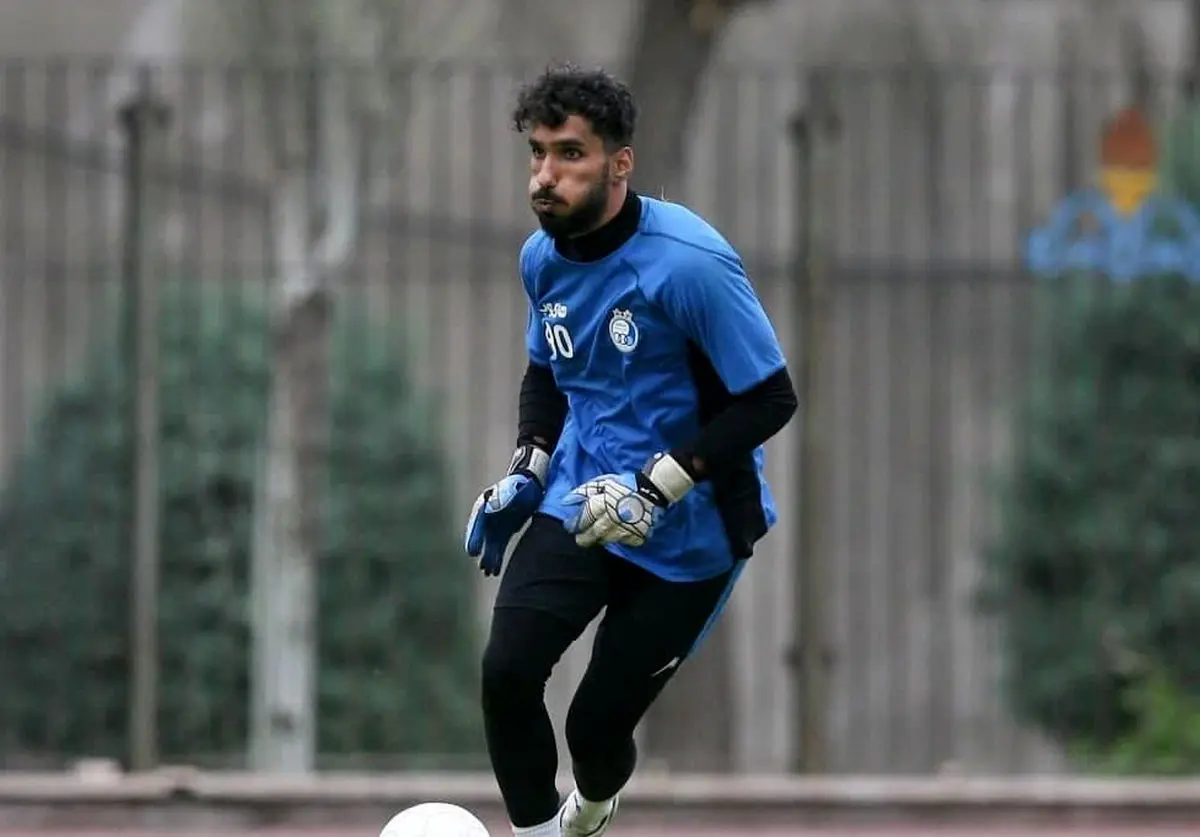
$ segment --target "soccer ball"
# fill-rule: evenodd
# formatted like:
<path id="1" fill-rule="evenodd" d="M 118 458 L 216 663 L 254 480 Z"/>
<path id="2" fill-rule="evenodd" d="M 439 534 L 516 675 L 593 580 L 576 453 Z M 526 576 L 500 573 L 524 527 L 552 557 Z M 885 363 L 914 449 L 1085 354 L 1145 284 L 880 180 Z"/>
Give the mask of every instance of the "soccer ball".
<path id="1" fill-rule="evenodd" d="M 447 803 L 429 802 L 415 805 L 396 814 L 383 828 L 379 837 L 490 837 L 486 827 L 474 814 L 464 808 Z"/>

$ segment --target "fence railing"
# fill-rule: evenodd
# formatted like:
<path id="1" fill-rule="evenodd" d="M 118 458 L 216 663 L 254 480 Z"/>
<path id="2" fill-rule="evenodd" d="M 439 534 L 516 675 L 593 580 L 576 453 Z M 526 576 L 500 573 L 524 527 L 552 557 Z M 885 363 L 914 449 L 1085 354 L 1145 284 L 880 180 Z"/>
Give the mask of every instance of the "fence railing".
<path id="1" fill-rule="evenodd" d="M 519 72 L 492 67 L 408 67 L 396 71 L 405 106 L 390 134 L 348 109 L 356 130 L 354 226 L 346 263 L 330 273 L 331 313 L 318 318 L 325 364 L 288 373 L 317 380 L 323 417 L 313 435 L 294 437 L 300 459 L 320 461 L 308 514 L 314 608 L 298 617 L 311 656 L 260 636 L 288 598 L 310 595 L 261 562 L 295 558 L 262 549 L 265 452 L 286 331 L 277 317 L 280 284 L 306 273 L 281 245 L 282 178 L 303 158 L 311 222 L 330 224 L 342 183 L 304 133 L 282 158 L 278 129 L 296 127 L 263 103 L 304 104 L 301 87 L 269 87 L 250 69 L 64 63 L 0 69 L 0 462 L 5 478 L 0 518 L 0 765 L 56 764 L 83 756 L 225 765 L 254 764 L 254 741 L 310 738 L 320 766 L 484 765 L 476 703 L 477 654 L 491 592 L 462 557 L 458 531 L 474 493 L 505 465 L 513 439 L 525 305 L 514 262 L 527 229 L 522 152 L 505 114 Z M 654 711 L 643 732 L 648 768 L 929 773 L 950 764 L 978 773 L 1086 769 L 1068 760 L 1060 726 L 1019 723 L 1003 672 L 1011 657 L 1000 617 L 984 617 L 975 604 L 989 546 L 1004 527 L 992 482 L 1028 441 L 1016 419 L 1032 380 L 1087 386 L 1075 367 L 1051 368 L 1039 341 L 1079 314 L 1043 299 L 1050 280 L 1030 274 L 1024 256 L 1030 231 L 1101 170 L 1101 132 L 1127 102 L 1122 79 L 959 68 L 721 68 L 709 81 L 693 125 L 657 126 L 648 102 L 642 131 L 683 130 L 685 201 L 709 217 L 743 253 L 804 389 L 803 413 L 768 449 L 783 520 L 760 548 L 721 631 Z M 548 694 L 559 719 L 587 654 L 586 637 L 556 672 Z M 1146 110 L 1157 144 L 1178 106 L 1177 85 L 1162 80 Z M 136 120 L 123 130 L 114 114 L 132 93 L 170 109 L 170 121 Z M 308 681 L 314 664 L 311 707 L 263 699 Z"/>

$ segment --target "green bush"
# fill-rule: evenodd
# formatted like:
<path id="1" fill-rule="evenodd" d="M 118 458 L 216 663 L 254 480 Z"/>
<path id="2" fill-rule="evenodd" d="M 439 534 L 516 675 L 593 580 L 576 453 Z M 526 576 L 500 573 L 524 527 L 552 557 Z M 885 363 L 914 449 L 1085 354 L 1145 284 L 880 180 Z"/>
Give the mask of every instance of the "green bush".
<path id="1" fill-rule="evenodd" d="M 1092 772 L 1115 775 L 1193 776 L 1200 765 L 1200 700 L 1180 688 L 1167 673 L 1157 669 L 1146 669 L 1131 681 L 1124 694 L 1123 706 L 1132 720 L 1131 728 L 1110 746 L 1097 746 L 1085 740 L 1075 747 L 1074 758 Z"/>
<path id="2" fill-rule="evenodd" d="M 1181 686 L 1200 686 L 1200 520 L 1194 503 L 1200 489 L 1200 440 L 1195 432 L 1200 409 L 1200 290 L 1177 277 L 1161 277 L 1085 295 L 1070 281 L 1046 293 L 1060 295 L 1041 354 L 1017 433 L 1018 449 L 1005 485 L 1000 530 L 988 553 L 987 604 L 1002 616 L 1006 634 L 1007 680 L 1016 714 L 1065 743 L 1109 747 L 1139 723 L 1124 699 L 1138 668 L 1148 660 L 1163 667 Z"/>
<path id="3" fill-rule="evenodd" d="M 405 374 L 403 349 L 357 305 L 344 298 L 336 307 L 331 378 L 331 430 L 318 584 L 319 748 L 323 756 L 439 757 L 476 754 L 482 748 L 476 705 L 476 636 L 471 575 L 458 543 L 458 525 L 432 411 Z M 9 475 L 0 506 L 0 748 L 39 754 L 125 756 L 128 725 L 131 443 L 127 419 L 132 391 L 118 340 L 98 345 L 83 374 L 54 393 L 35 424 L 29 444 Z M 262 296 L 232 285 L 202 287 L 191 282 L 171 284 L 162 321 L 161 601 L 160 746 L 165 759 L 241 759 L 247 743 L 250 646 L 248 585 L 256 463 L 264 433 L 268 376 L 268 319 Z"/>

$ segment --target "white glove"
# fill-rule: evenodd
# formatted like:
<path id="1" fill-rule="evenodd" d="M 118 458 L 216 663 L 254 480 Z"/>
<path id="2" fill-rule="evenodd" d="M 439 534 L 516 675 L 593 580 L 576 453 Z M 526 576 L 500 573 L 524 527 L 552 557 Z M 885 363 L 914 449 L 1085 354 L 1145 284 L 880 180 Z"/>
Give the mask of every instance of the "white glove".
<path id="1" fill-rule="evenodd" d="M 577 509 L 564 523 L 565 528 L 574 535 L 577 543 L 583 547 L 612 543 L 635 547 L 645 544 L 665 510 L 685 496 L 694 486 L 694 480 L 670 454 L 660 453 L 654 456 L 641 471 L 602 475 L 586 482 L 571 491 L 563 501 Z"/>

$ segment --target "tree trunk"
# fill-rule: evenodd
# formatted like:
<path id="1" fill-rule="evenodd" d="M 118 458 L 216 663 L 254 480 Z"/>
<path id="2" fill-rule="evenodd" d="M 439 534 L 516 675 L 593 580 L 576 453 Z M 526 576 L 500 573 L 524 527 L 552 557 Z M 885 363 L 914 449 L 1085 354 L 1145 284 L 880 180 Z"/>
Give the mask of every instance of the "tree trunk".
<path id="1" fill-rule="evenodd" d="M 683 202 L 689 134 L 701 87 L 732 11 L 754 0 L 643 0 L 630 61 L 629 84 L 639 104 L 640 115 L 632 186 L 645 194 Z M 724 615 L 692 659 L 683 665 L 647 715 L 643 739 L 648 762 L 664 763 L 672 770 L 726 771 L 733 768 L 733 701 L 730 654 L 732 645 L 729 614 Z"/>
<path id="2" fill-rule="evenodd" d="M 321 471 L 324 460 L 328 390 L 330 298 L 325 290 L 317 288 L 280 310 L 272 346 L 272 385 L 261 482 L 263 503 L 255 519 L 259 538 L 254 561 L 258 635 L 254 682 L 260 696 L 252 703 L 258 715 L 254 722 L 253 769 L 276 772 L 308 772 L 314 768 L 316 749 L 316 585 L 321 529 Z"/>
<path id="3" fill-rule="evenodd" d="M 1189 98 L 1194 100 L 1200 93 L 1200 0 L 1191 0 L 1189 28 L 1190 52 L 1188 70 L 1186 80 L 1187 88 L 1186 92 Z"/>
<path id="4" fill-rule="evenodd" d="M 283 109 L 268 119 L 278 171 L 273 197 L 276 272 L 269 412 L 254 543 L 254 655 L 252 707 L 252 766 L 259 771 L 305 773 L 315 767 L 317 686 L 316 584 L 323 512 L 321 491 L 328 441 L 331 320 L 334 290 L 358 240 L 361 219 L 364 152 L 367 143 L 361 123 L 351 106 L 351 85 L 344 73 L 325 71 L 305 88 L 296 112 L 307 115 L 307 142 L 296 142 Z"/>
<path id="5" fill-rule="evenodd" d="M 671 200 L 683 200 L 683 182 L 686 171 L 687 136 L 704 75 L 710 63 L 719 33 L 714 25 L 698 27 L 693 19 L 694 0 L 643 0 L 636 31 L 629 72 L 629 84 L 639 104 L 639 130 L 635 141 L 636 155 L 632 186 L 646 194 Z"/>
<path id="6" fill-rule="evenodd" d="M 284 171 L 274 197 L 277 253 L 271 352 L 271 386 L 266 437 L 261 457 L 259 507 L 256 513 L 252 587 L 254 596 L 254 666 L 252 712 L 252 768 L 272 772 L 306 772 L 314 768 L 316 681 L 315 589 L 320 532 L 320 469 L 324 460 L 327 405 L 330 298 L 320 276 L 312 274 L 315 267 L 309 233 L 312 215 L 304 169 Z"/>

